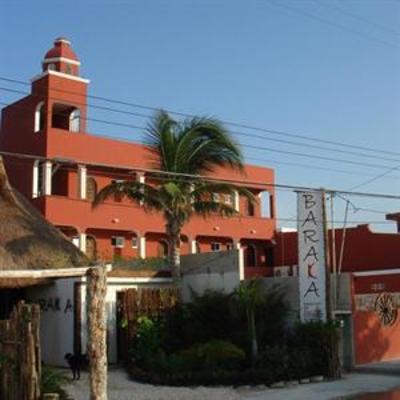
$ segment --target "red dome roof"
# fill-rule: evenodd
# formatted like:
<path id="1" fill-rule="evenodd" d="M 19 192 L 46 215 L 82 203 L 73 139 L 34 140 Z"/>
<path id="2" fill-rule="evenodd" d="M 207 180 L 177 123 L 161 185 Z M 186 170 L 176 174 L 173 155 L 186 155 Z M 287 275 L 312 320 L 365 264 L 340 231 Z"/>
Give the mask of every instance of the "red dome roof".
<path id="1" fill-rule="evenodd" d="M 79 61 L 78 57 L 76 55 L 70 46 L 71 42 L 64 38 L 60 37 L 56 39 L 54 43 L 54 47 L 48 51 L 45 55 L 44 59 L 62 57 L 77 61 Z"/>

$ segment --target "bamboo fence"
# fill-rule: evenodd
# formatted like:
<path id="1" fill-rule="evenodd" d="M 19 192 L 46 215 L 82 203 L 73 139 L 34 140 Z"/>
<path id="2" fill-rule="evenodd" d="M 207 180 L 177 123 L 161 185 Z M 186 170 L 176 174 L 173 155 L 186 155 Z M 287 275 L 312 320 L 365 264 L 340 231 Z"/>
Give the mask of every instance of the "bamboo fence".
<path id="1" fill-rule="evenodd" d="M 157 318 L 163 316 L 166 311 L 174 306 L 178 301 L 178 290 L 174 288 L 146 288 L 134 289 L 135 288 L 117 292 L 117 309 L 118 331 L 118 355 L 120 359 L 126 359 L 128 355 L 128 350 L 136 335 L 138 318 L 144 316 L 152 318 Z"/>
<path id="2" fill-rule="evenodd" d="M 0 399 L 5 400 L 38 400 L 40 396 L 41 362 L 39 330 L 40 318 L 40 309 L 38 305 L 25 304 L 24 302 L 20 302 L 14 308 L 9 319 L 0 321 Z"/>

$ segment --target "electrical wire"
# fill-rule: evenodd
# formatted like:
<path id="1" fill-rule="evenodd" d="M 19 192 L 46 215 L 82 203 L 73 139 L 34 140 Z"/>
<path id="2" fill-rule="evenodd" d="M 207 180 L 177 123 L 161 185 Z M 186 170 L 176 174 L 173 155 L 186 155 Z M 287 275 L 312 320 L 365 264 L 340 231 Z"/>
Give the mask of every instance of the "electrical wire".
<path id="1" fill-rule="evenodd" d="M 364 146 L 356 145 L 307 136 L 278 130 L 271 129 L 235 122 L 222 119 L 221 122 L 227 125 L 267 133 L 273 135 L 284 136 L 298 139 L 348 148 L 359 149 L 373 153 L 378 153 L 390 155 L 400 156 L 400 153 L 391 151 L 378 149 Z M 56 88 L 52 88 L 53 91 L 69 94 L 73 94 L 73 95 L 107 102 L 152 111 L 158 111 L 162 109 L 171 114 L 189 118 L 197 117 L 193 114 L 185 113 L 162 107 L 157 107 L 113 99 L 106 97 L 90 95 L 64 89 Z M 0 81 L 19 84 L 21 85 L 30 86 L 31 84 L 25 81 L 4 77 L 0 76 Z M 142 113 L 140 116 L 144 116 Z"/>
<path id="2" fill-rule="evenodd" d="M 220 178 L 197 174 L 182 173 L 166 171 L 152 168 L 146 168 L 138 166 L 132 166 L 116 165 L 100 163 L 93 163 L 75 159 L 71 160 L 52 158 L 51 160 L 59 163 L 79 165 L 80 164 L 85 164 L 90 166 L 103 167 L 149 173 L 152 177 L 162 176 L 175 177 L 183 179 L 187 179 L 187 182 L 198 182 L 199 179 L 210 182 L 218 183 L 228 183 L 245 185 L 249 187 L 291 189 L 294 191 L 322 191 L 327 194 L 339 194 L 360 197 L 381 198 L 393 200 L 400 200 L 400 195 L 362 192 L 348 191 L 329 188 L 319 188 L 306 186 L 272 183 L 268 183 L 261 181 L 255 181 L 242 179 Z M 48 160 L 50 159 L 43 156 L 11 152 L 0 151 L 0 155 L 33 160 Z"/>
<path id="3" fill-rule="evenodd" d="M 306 153 L 302 153 L 291 151 L 283 150 L 267 147 L 251 145 L 242 142 L 238 142 L 242 147 L 260 151 L 260 150 L 305 158 L 322 160 L 326 161 L 343 163 L 351 165 L 355 165 L 372 168 L 388 170 L 387 169 L 391 168 L 390 166 L 381 164 L 369 163 L 362 162 L 323 156 Z M 147 127 L 123 123 L 115 121 L 112 121 L 95 118 L 79 116 L 81 120 L 97 122 L 111 126 L 116 126 L 135 129 L 145 130 Z M 17 108 L 23 108 L 31 110 L 32 109 L 20 104 L 9 104 L 4 102 L 0 102 L 0 104 L 9 106 L 12 105 Z M 126 142 L 130 142 L 135 144 L 139 144 L 131 139 L 123 138 L 117 138 Z M 107 136 L 115 140 L 117 137 L 113 137 Z M 47 112 L 46 115 L 51 115 L 51 112 Z M 103 134 L 102 137 L 108 137 Z"/>
<path id="4" fill-rule="evenodd" d="M 334 10 L 339 13 L 350 17 L 356 20 L 363 22 L 388 33 L 394 34 L 396 35 L 400 35 L 400 31 L 398 31 L 390 27 L 388 27 L 370 20 L 359 15 L 351 12 L 341 7 L 336 4 L 333 4 L 332 1 L 324 1 L 312 0 L 316 3 L 323 6 Z"/>
<path id="5" fill-rule="evenodd" d="M 377 43 L 383 44 L 392 48 L 400 49 L 398 45 L 362 32 L 348 27 L 344 25 L 331 21 L 327 19 L 308 12 L 295 7 L 292 7 L 287 4 L 283 4 L 283 3 L 272 0 L 266 0 L 273 5 L 301 15 L 313 20 L 315 20 L 321 23 L 326 24 L 355 35 L 368 40 L 373 41 Z"/>
<path id="6" fill-rule="evenodd" d="M 273 138 L 241 131 L 230 131 L 234 135 L 259 139 L 265 141 L 269 141 L 303 147 L 309 149 L 311 148 L 319 150 L 335 152 L 342 154 L 346 154 L 359 157 L 371 158 L 370 154 L 361 153 L 353 151 L 337 149 L 316 145 L 281 139 Z M 73 105 L 105 111 L 145 118 L 151 118 L 151 115 L 127 111 L 109 107 L 100 106 L 95 104 L 78 102 L 74 101 Z M 17 94 L 29 95 L 30 97 L 34 97 L 42 99 L 42 96 L 38 94 L 31 94 L 30 92 L 8 88 L 0 86 L 0 90 Z M 374 156 L 375 159 L 399 163 L 400 162 L 399 158 L 395 159 L 381 156 Z M 45 95 L 47 99 L 55 101 L 65 101 L 65 99 Z M 111 124 L 111 121 L 105 121 Z M 146 129 L 145 127 L 141 127 L 141 129 Z"/>

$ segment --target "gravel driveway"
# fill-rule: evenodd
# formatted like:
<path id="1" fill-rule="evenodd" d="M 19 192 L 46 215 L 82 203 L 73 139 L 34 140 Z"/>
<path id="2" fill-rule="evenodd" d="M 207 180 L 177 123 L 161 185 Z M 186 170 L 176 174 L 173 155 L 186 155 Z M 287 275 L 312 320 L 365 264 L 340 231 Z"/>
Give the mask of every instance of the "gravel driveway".
<path id="1" fill-rule="evenodd" d="M 113 369 L 109 371 L 108 391 L 109 395 L 108 400 L 239 400 L 240 396 L 233 389 L 225 388 L 211 388 L 201 387 L 191 388 L 154 386 L 152 385 L 135 382 L 129 379 L 127 375 L 123 370 L 117 369 Z M 76 381 L 65 387 L 67 393 L 73 396 L 75 400 L 89 400 L 88 383 L 88 373 L 82 373 L 81 380 Z"/>
<path id="2" fill-rule="evenodd" d="M 357 393 L 376 392 L 399 387 L 400 383 L 399 376 L 394 375 L 373 375 L 361 373 L 346 374 L 342 380 L 310 384 L 281 389 L 256 388 L 244 387 L 235 390 L 231 388 L 214 388 L 200 387 L 190 388 L 157 386 L 131 381 L 123 369 L 111 369 L 109 373 L 108 390 L 108 400 L 285 400 L 289 399 L 298 400 L 321 400 L 336 399 Z M 88 373 L 82 373 L 82 380 L 73 382 L 64 388 L 76 400 L 89 400 L 88 381 Z"/>

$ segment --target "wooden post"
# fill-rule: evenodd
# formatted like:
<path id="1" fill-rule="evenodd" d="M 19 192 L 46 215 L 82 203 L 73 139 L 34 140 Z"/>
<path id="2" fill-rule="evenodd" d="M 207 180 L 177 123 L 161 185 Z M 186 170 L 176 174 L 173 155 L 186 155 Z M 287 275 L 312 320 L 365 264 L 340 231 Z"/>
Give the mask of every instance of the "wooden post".
<path id="1" fill-rule="evenodd" d="M 107 326 L 106 311 L 106 294 L 107 290 L 106 269 L 101 267 L 92 267 L 87 272 L 87 294 L 86 298 L 87 306 L 87 329 L 88 337 L 87 352 L 89 360 L 90 400 L 107 400 L 107 360 L 106 337 Z"/>

